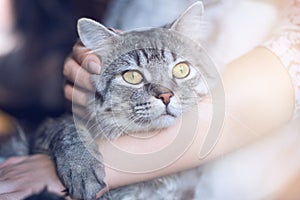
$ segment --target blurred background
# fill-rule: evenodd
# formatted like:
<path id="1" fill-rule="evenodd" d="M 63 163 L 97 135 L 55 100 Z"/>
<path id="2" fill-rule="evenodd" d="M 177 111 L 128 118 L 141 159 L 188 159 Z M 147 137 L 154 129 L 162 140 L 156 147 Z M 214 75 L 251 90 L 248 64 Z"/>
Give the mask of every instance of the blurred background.
<path id="1" fill-rule="evenodd" d="M 102 22 L 108 4 L 108 0 L 91 0 L 87 1 L 79 0 L 53 0 L 49 1 L 39 0 L 0 0 L 0 110 L 13 116 L 21 122 L 27 123 L 28 127 L 33 127 L 46 117 L 53 117 L 58 116 L 66 111 L 67 105 L 63 95 L 63 78 L 62 71 L 64 59 L 71 51 L 73 44 L 77 41 L 76 25 L 77 19 L 83 16 L 90 17 Z M 4 123 L 0 119 L 0 124 L 4 126 Z"/>
<path id="2" fill-rule="evenodd" d="M 141 27 L 160 26 L 171 22 L 184 10 L 197 0 L 48 0 L 0 0 L 0 136 L 16 131 L 16 122 L 22 126 L 26 133 L 31 133 L 46 117 L 55 117 L 69 111 L 70 103 L 65 100 L 63 92 L 64 78 L 62 73 L 64 60 L 71 51 L 73 45 L 77 40 L 76 24 L 79 17 L 87 17 L 97 20 L 107 26 L 125 30 Z M 203 39 L 203 44 L 218 66 L 221 72 L 224 65 L 257 46 L 267 39 L 280 20 L 280 9 L 290 0 L 203 0 L 205 11 L 203 19 L 203 32 L 199 33 Z M 267 148 L 265 156 L 258 160 L 257 147 L 254 153 L 249 157 L 238 157 L 235 162 L 224 159 L 225 167 L 219 164 L 213 166 L 221 166 L 222 170 L 217 167 L 209 166 L 210 171 L 202 179 L 208 176 L 209 182 L 205 181 L 206 191 L 213 191 L 224 197 L 226 193 L 235 196 L 234 190 L 240 190 L 251 199 L 251 194 L 262 194 L 265 190 L 257 182 L 265 181 L 269 187 L 274 182 L 286 181 L 285 185 L 276 186 L 276 195 L 270 199 L 299 199 L 299 189 L 300 177 L 298 168 L 293 170 L 294 174 L 284 179 L 277 179 L 276 175 L 292 171 L 279 168 L 268 176 L 276 178 L 266 181 L 270 178 L 264 176 L 269 170 L 263 166 L 271 167 L 283 162 Z M 298 134 L 293 130 L 285 146 L 279 145 L 283 150 L 292 145 L 298 147 L 291 150 L 294 163 L 289 166 L 299 166 L 298 145 L 293 143 L 299 141 Z M 252 177 L 260 177 L 244 186 L 245 180 L 243 174 L 253 170 L 255 166 L 259 166 L 258 173 L 254 173 Z M 259 164 L 271 156 L 275 157 L 272 162 Z M 243 169 L 243 173 L 238 173 L 238 169 Z M 278 141 L 284 140 L 278 136 Z"/>

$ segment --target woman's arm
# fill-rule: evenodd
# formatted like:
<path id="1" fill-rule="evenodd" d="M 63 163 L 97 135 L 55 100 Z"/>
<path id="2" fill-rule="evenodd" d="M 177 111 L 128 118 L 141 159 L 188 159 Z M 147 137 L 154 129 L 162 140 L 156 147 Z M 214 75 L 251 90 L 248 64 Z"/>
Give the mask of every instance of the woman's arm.
<path id="1" fill-rule="evenodd" d="M 45 155 L 33 155 L 31 156 L 25 156 L 13 157 L 8 159 L 4 162 L 0 164 L 0 200 L 13 200 L 22 199 L 34 193 L 38 193 L 46 187 L 47 187 L 48 191 L 53 192 L 60 195 L 65 195 L 65 189 L 63 185 L 60 181 L 57 175 L 53 162 L 49 156 Z"/>

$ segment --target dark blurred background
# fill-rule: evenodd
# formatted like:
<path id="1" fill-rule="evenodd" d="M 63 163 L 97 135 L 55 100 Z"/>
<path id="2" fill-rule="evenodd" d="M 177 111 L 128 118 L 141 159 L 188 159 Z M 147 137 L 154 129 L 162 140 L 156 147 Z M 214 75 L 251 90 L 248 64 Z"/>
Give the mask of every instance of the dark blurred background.
<path id="1" fill-rule="evenodd" d="M 73 45 L 77 39 L 76 25 L 77 19 L 84 16 L 92 18 L 101 22 L 105 15 L 109 0 L 27 0 L 13 0 L 12 5 L 14 18 L 14 32 L 18 34 L 22 42 L 16 49 L 5 55 L 0 55 L 0 111 L 14 117 L 25 126 L 34 129 L 41 121 L 47 117 L 55 117 L 60 115 L 68 110 L 68 103 L 64 98 L 63 90 L 64 80 L 62 72 L 64 60 L 71 51 Z M 0 119 L 0 127 L 4 123 Z"/>

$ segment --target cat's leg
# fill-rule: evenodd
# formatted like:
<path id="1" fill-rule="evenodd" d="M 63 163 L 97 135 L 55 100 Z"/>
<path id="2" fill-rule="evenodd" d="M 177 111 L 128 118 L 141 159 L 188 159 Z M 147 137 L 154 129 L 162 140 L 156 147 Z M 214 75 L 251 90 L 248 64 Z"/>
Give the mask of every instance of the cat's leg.
<path id="1" fill-rule="evenodd" d="M 103 180 L 105 174 L 103 165 L 101 161 L 101 156 L 95 143 L 89 139 L 89 133 L 84 128 L 76 127 L 72 117 L 65 117 L 55 120 L 49 120 L 37 131 L 33 149 L 33 153 L 45 153 L 51 156 L 56 165 L 58 175 L 67 189 L 72 198 L 89 200 L 96 199 L 96 193 L 106 186 Z"/>

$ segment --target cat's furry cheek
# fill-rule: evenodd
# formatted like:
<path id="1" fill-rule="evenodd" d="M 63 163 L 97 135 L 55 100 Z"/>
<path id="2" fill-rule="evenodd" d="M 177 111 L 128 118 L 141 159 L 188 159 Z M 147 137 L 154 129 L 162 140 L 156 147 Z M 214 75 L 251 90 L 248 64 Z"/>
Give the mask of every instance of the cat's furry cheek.
<path id="1" fill-rule="evenodd" d="M 150 127 L 152 127 L 152 130 L 158 130 L 156 129 L 166 128 L 171 126 L 174 125 L 177 120 L 178 119 L 174 117 L 169 115 L 164 115 L 166 116 L 162 116 L 158 119 L 153 121 Z"/>

